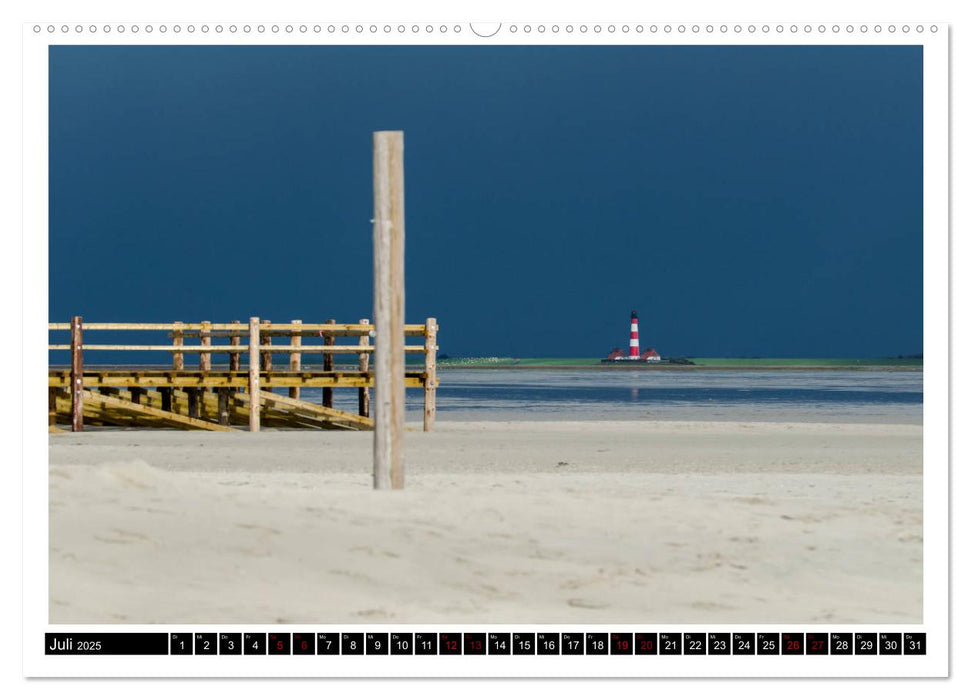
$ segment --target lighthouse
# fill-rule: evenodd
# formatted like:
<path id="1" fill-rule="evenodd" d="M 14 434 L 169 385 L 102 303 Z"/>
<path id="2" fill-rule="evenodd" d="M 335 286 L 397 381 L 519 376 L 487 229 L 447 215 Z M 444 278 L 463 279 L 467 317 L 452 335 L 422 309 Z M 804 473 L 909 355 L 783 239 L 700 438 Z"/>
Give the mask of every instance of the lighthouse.
<path id="1" fill-rule="evenodd" d="M 630 335 L 629 354 L 628 359 L 633 360 L 639 360 L 640 358 L 639 344 L 638 321 L 636 310 L 632 310 L 631 315 Z"/>

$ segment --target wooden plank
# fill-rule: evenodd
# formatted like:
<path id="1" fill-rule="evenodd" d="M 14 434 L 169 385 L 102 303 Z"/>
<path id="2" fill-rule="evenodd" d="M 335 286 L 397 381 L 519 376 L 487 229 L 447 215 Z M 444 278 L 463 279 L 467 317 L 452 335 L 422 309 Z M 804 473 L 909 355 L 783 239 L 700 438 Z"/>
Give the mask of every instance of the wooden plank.
<path id="1" fill-rule="evenodd" d="M 248 372 L 232 372 L 218 371 L 204 374 L 194 371 L 176 373 L 169 371 L 116 371 L 89 372 L 84 375 L 83 384 L 87 389 L 103 386 L 158 388 L 163 387 L 197 387 L 247 389 L 249 385 Z M 304 370 L 300 374 L 278 371 L 263 376 L 261 380 L 266 387 L 287 388 L 297 386 L 307 388 L 334 387 L 357 388 L 374 386 L 374 377 L 357 371 L 345 370 L 324 375 L 318 371 L 308 372 Z M 52 370 L 49 374 L 48 386 L 69 388 L 71 384 L 70 372 Z M 404 385 L 409 388 L 424 388 L 424 371 L 408 371 L 405 376 Z"/>
<path id="2" fill-rule="evenodd" d="M 258 317 L 251 317 L 249 324 L 249 397 L 258 397 L 260 390 L 260 382 L 258 349 L 259 343 L 259 325 L 260 321 Z M 249 428 L 251 432 L 258 432 L 260 428 L 259 402 L 251 400 L 249 412 Z"/>
<path id="3" fill-rule="evenodd" d="M 365 417 L 370 417 L 370 390 L 367 386 L 363 386 L 358 389 L 358 414 Z M 359 356 L 359 370 L 366 374 L 368 370 L 370 355 L 362 352 Z M 360 338 L 359 345 L 370 345 L 370 338 L 369 333 L 364 333 Z M 365 326 L 370 326 L 369 319 L 361 319 L 359 323 Z"/>
<path id="4" fill-rule="evenodd" d="M 237 348 L 230 344 L 217 346 L 207 345 L 190 346 L 186 345 L 144 345 L 102 344 L 85 344 L 82 350 L 99 351 L 133 351 L 166 352 L 174 353 L 174 357 L 186 354 L 212 354 L 217 353 L 235 354 L 247 352 L 242 348 Z M 267 343 L 258 347 L 266 353 L 316 353 L 326 355 L 348 355 L 373 351 L 370 345 L 336 345 L 326 346 L 276 345 Z M 407 353 L 416 354 L 424 352 L 424 345 L 407 345 L 404 349 Z M 47 350 L 70 350 L 70 345 L 49 345 Z M 266 340 L 270 336 L 261 333 Z"/>
<path id="5" fill-rule="evenodd" d="M 324 372 L 333 371 L 333 354 L 328 354 L 328 350 L 332 350 L 335 345 L 336 340 L 333 335 L 325 335 L 323 339 L 324 351 L 322 368 Z M 328 387 L 322 390 L 322 405 L 329 408 L 333 408 L 333 389 Z M 336 319 L 327 319 L 325 324 L 332 325 L 336 323 Z"/>
<path id="6" fill-rule="evenodd" d="M 375 386 L 374 417 L 375 422 L 374 445 L 374 489 L 401 489 L 404 485 L 403 435 L 404 429 L 404 309 L 405 305 L 404 266 L 405 225 L 404 218 L 404 156 L 403 131 L 380 131 L 373 134 L 374 223 L 373 228 L 375 348 L 374 359 Z"/>
<path id="7" fill-rule="evenodd" d="M 84 397 L 83 378 L 83 325 L 81 316 L 73 316 L 71 323 L 71 356 L 72 360 L 71 371 L 72 411 L 72 432 L 83 432 L 83 401 Z"/>
<path id="8" fill-rule="evenodd" d="M 313 416 L 323 418 L 330 422 L 342 424 L 359 429 L 373 429 L 374 421 L 368 418 L 336 409 L 320 406 L 309 402 L 292 399 L 265 391 L 260 393 L 261 401 L 272 408 L 285 409 L 299 413 L 303 413 Z"/>
<path id="9" fill-rule="evenodd" d="M 228 431 L 232 429 L 213 423 L 138 404 L 117 397 L 101 395 L 88 390 L 84 390 L 85 400 L 90 406 L 105 409 L 111 408 L 137 416 L 154 417 L 168 423 L 182 427 L 216 431 Z"/>
<path id="10" fill-rule="evenodd" d="M 289 367 L 290 371 L 299 371 L 301 368 L 301 354 L 298 352 L 291 352 L 289 358 Z M 302 341 L 299 333 L 295 333 L 290 336 L 290 346 L 302 346 Z M 288 393 L 289 397 L 295 399 L 299 399 L 300 395 L 300 387 L 291 387 Z M 301 320 L 294 320 L 290 323 L 297 326 L 301 324 Z"/>
<path id="11" fill-rule="evenodd" d="M 427 432 L 433 430 L 436 416 L 436 390 L 437 386 L 436 363 L 437 341 L 437 322 L 435 318 L 427 318 L 426 323 L 425 352 L 425 374 L 423 430 Z"/>

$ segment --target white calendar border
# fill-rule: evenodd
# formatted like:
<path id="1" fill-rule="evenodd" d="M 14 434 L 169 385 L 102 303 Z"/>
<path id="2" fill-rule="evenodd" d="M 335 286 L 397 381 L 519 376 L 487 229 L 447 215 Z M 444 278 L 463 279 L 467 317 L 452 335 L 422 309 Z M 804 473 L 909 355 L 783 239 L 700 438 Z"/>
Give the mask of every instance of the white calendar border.
<path id="1" fill-rule="evenodd" d="M 268 18 L 264 21 L 170 22 L 39 21 L 23 25 L 24 86 L 24 285 L 23 332 L 24 392 L 24 674 L 31 676 L 506 676 L 715 676 L 847 676 L 946 676 L 948 667 L 948 550 L 948 129 L 948 25 L 940 22 L 795 22 L 791 21 L 631 22 L 510 22 L 473 24 L 453 19 L 404 23 L 397 21 L 305 22 Z M 47 473 L 47 436 L 43 386 L 46 382 L 47 250 L 47 46 L 54 44 L 240 44 L 260 44 L 537 45 L 556 44 L 669 44 L 673 45 L 796 44 L 922 44 L 924 48 L 924 565 L 924 624 L 915 626 L 643 625 L 393 625 L 279 626 L 109 625 L 69 626 L 44 624 L 47 618 Z M 349 631 L 527 631 L 683 631 L 812 632 L 923 631 L 929 636 L 927 657 L 604 657 L 576 659 L 572 657 L 266 657 L 253 662 L 249 658 L 89 657 L 51 657 L 40 654 L 43 631 L 178 631 L 182 632 Z"/>

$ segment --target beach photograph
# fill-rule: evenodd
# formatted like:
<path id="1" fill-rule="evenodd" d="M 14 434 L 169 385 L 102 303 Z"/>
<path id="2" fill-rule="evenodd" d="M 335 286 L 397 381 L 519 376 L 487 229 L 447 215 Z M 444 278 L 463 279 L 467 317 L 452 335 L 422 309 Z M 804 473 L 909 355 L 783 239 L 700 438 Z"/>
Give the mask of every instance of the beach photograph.
<path id="1" fill-rule="evenodd" d="M 48 622 L 53 625 L 158 624 L 913 625 L 924 623 L 923 71 L 921 46 L 75 46 L 49 49 Z"/>

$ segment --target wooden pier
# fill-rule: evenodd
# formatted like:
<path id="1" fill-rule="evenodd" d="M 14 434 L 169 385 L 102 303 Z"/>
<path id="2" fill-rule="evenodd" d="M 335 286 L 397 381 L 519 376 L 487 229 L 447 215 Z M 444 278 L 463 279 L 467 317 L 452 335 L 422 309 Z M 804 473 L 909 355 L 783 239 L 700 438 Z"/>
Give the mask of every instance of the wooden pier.
<path id="1" fill-rule="evenodd" d="M 374 430 L 370 392 L 376 381 L 369 360 L 379 343 L 371 341 L 376 327 L 365 318 L 354 324 L 293 322 L 280 325 L 253 317 L 249 322 L 213 323 L 85 323 L 75 316 L 70 323 L 49 323 L 50 333 L 70 331 L 70 344 L 49 344 L 49 352 L 70 352 L 71 366 L 49 368 L 49 425 L 52 432 L 61 432 L 57 424 L 70 425 L 72 431 L 81 431 L 85 425 L 227 431 L 268 428 Z M 422 362 L 405 365 L 404 388 L 424 391 L 424 431 L 432 430 L 435 418 L 437 321 L 430 317 L 423 325 L 404 325 L 405 353 L 423 355 Z M 161 366 L 85 364 L 85 353 L 106 351 L 168 356 Z M 164 342 L 153 344 L 110 344 L 89 342 L 92 332 L 137 332 L 140 336 L 163 334 Z M 357 413 L 334 409 L 334 391 L 342 389 L 357 390 Z M 302 388 L 319 388 L 323 391 L 320 404 L 301 399 Z M 198 356 L 198 369 L 187 368 L 186 356 Z M 319 357 L 319 368 L 302 359 L 306 355 Z M 274 366 L 274 358 L 287 356 L 287 363 Z M 408 344 L 407 338 L 422 338 L 421 343 Z M 334 362 L 348 355 L 347 365 Z"/>

